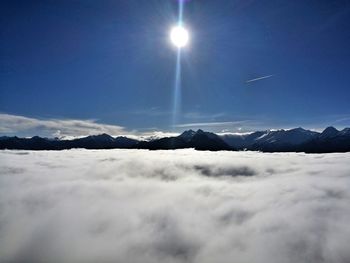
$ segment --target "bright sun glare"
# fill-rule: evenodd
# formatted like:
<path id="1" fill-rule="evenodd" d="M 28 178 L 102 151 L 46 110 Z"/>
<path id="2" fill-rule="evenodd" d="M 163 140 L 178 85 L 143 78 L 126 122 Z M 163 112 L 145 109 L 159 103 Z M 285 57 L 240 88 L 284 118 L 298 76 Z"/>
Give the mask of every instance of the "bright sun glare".
<path id="1" fill-rule="evenodd" d="M 189 40 L 189 35 L 188 30 L 181 26 L 176 26 L 171 29 L 170 36 L 171 41 L 176 47 L 181 48 L 187 45 Z"/>

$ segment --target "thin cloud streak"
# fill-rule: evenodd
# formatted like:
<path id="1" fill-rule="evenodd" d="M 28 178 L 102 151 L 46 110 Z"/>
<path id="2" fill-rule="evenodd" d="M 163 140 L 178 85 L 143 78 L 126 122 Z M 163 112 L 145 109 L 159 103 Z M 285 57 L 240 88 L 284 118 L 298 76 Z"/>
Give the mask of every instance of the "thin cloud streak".
<path id="1" fill-rule="evenodd" d="M 188 112 L 184 114 L 184 118 L 188 119 L 197 120 L 209 120 L 214 121 L 218 118 L 221 118 L 227 115 L 225 112 L 213 113 L 212 114 L 208 113 L 203 113 L 196 111 L 191 111 L 193 112 Z"/>
<path id="2" fill-rule="evenodd" d="M 265 79 L 270 78 L 276 75 L 272 74 L 272 75 L 268 75 L 252 79 L 246 81 L 246 83 L 249 83 Z"/>
<path id="3" fill-rule="evenodd" d="M 223 126 L 238 125 L 240 124 L 249 122 L 251 120 L 244 120 L 242 121 L 224 122 L 211 122 L 193 123 L 189 123 L 174 125 L 174 127 L 181 128 L 198 127 L 212 127 Z"/>

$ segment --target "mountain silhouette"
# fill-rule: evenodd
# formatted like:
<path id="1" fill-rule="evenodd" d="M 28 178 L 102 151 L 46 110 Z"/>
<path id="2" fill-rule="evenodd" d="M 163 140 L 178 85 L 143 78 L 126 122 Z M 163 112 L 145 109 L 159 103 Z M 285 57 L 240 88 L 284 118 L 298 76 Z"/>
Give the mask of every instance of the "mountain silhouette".
<path id="1" fill-rule="evenodd" d="M 227 150 L 231 151 L 238 150 L 249 150 L 267 152 L 298 152 L 315 153 L 346 152 L 350 152 L 350 128 L 346 128 L 340 131 L 333 127 L 328 127 L 321 133 L 300 128 L 285 130 L 274 130 L 259 131 L 248 134 L 229 134 L 219 135 L 211 132 L 207 132 L 200 129 L 196 131 L 192 130 L 188 130 L 177 136 L 160 138 L 147 141 L 133 139 L 123 136 L 117 137 L 113 137 L 107 134 L 93 135 L 81 138 L 70 140 L 65 140 L 45 138 L 35 136 L 31 138 L 24 138 L 4 136 L 0 137 L 0 149 L 39 150 L 59 150 L 76 148 L 95 149 L 138 149 L 161 150 L 193 148 L 197 150 L 208 150 L 212 151 Z"/>

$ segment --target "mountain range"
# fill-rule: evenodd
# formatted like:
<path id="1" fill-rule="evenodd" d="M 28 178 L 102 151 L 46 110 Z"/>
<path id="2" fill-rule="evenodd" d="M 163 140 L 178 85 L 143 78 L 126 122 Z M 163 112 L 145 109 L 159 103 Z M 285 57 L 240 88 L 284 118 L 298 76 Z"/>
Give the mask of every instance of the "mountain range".
<path id="1" fill-rule="evenodd" d="M 159 150 L 174 149 L 193 148 L 197 150 L 208 150 L 212 151 L 227 150 L 247 150 L 267 152 L 298 152 L 317 153 L 346 152 L 350 151 L 350 128 L 346 128 L 340 131 L 332 127 L 328 127 L 322 133 L 299 128 L 284 130 L 273 130 L 259 131 L 247 134 L 217 134 L 200 130 L 195 131 L 188 130 L 177 136 L 148 140 L 137 140 L 122 136 L 118 137 L 113 137 L 107 134 L 95 135 L 85 137 L 71 140 L 61 140 L 57 138 L 53 139 L 35 136 L 31 138 L 8 137 L 6 136 L 0 137 L 0 149 L 42 150 L 59 150 L 76 148 L 97 149 L 113 149 L 117 148 L 128 149 L 140 149 Z"/>

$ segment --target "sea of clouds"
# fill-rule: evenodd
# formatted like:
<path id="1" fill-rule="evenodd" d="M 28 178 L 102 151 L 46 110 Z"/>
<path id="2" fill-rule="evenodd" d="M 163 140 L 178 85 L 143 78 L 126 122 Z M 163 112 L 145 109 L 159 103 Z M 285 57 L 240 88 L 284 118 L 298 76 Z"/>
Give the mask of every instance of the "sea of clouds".
<path id="1" fill-rule="evenodd" d="M 114 150 L 26 151 L 0 151 L 0 262 L 11 263 L 107 263 L 111 262 L 124 263 L 175 263 L 186 262 L 205 263 L 210 262 L 265 263 L 326 262 L 335 263 L 350 262 L 350 154 L 330 154 L 308 155 L 300 153 L 202 152 L 189 149 L 172 151 Z"/>

